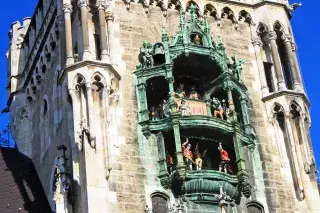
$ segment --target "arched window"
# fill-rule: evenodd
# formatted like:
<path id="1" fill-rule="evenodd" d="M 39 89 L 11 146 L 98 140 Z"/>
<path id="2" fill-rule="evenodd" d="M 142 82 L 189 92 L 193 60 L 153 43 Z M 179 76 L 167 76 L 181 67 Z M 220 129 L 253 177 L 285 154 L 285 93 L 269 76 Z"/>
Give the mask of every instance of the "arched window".
<path id="1" fill-rule="evenodd" d="M 247 203 L 247 207 L 248 213 L 264 213 L 264 207 L 259 203 L 255 201 L 254 201 Z"/>
<path id="2" fill-rule="evenodd" d="M 40 135 L 41 144 L 40 142 L 41 150 L 41 161 L 43 157 L 49 146 L 51 142 L 51 139 L 49 133 L 49 109 L 48 100 L 47 96 L 45 96 L 42 103 L 40 114 L 40 121 L 41 125 L 39 125 L 40 127 L 40 131 L 41 137 Z"/>
<path id="3" fill-rule="evenodd" d="M 168 196 L 162 193 L 155 193 L 151 195 L 152 205 L 152 212 L 155 213 L 167 213 L 168 211 L 168 206 L 169 200 Z"/>

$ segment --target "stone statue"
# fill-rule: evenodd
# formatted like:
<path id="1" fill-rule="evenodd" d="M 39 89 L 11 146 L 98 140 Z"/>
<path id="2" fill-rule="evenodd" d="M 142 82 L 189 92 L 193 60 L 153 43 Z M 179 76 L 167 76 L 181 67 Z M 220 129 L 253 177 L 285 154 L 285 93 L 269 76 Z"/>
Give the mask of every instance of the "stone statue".
<path id="1" fill-rule="evenodd" d="M 206 149 L 203 153 L 202 155 L 199 150 L 199 147 L 198 142 L 195 149 L 195 158 L 196 170 L 202 170 L 202 168 L 203 160 L 201 160 L 205 157 L 206 153 Z"/>
<path id="2" fill-rule="evenodd" d="M 181 104 L 179 108 L 180 112 L 181 112 L 181 116 L 188 116 L 190 114 L 189 111 L 188 105 L 187 105 L 185 100 L 183 100 L 182 99 Z"/>
<path id="3" fill-rule="evenodd" d="M 188 165 L 189 170 L 192 170 L 192 164 L 194 163 L 193 158 L 193 154 L 191 150 L 192 145 L 189 142 L 187 137 L 186 140 L 182 145 L 183 153 L 185 160 L 187 167 Z"/>
<path id="4" fill-rule="evenodd" d="M 229 167 L 230 159 L 228 155 L 228 152 L 224 150 L 221 143 L 219 143 L 219 145 L 218 149 L 220 153 L 220 157 L 221 161 L 219 165 L 219 171 L 224 171 L 222 172 L 227 173 L 227 172 L 229 168 L 229 172 L 230 171 Z"/>
<path id="5" fill-rule="evenodd" d="M 153 66 L 154 65 L 153 54 L 153 49 L 152 44 L 146 41 L 143 41 L 143 45 L 140 49 L 139 60 L 142 65 L 142 68 L 149 68 Z"/>
<path id="6" fill-rule="evenodd" d="M 232 63 L 231 67 L 233 74 L 239 82 L 242 82 L 242 69 L 243 71 L 242 65 L 244 64 L 244 60 L 242 59 L 237 60 L 235 56 L 232 56 L 233 65 Z"/>
<path id="7" fill-rule="evenodd" d="M 223 119 L 224 110 L 222 106 L 220 101 L 217 98 L 213 97 L 212 102 L 212 106 L 214 110 L 213 113 L 214 111 L 214 117 L 217 117 L 219 114 L 219 116 L 223 121 L 224 117 Z"/>
<path id="8" fill-rule="evenodd" d="M 191 90 L 189 96 L 190 99 L 197 99 L 195 100 L 199 99 L 199 95 L 197 91 L 195 90 L 195 86 L 191 86 Z"/>
<path id="9" fill-rule="evenodd" d="M 176 90 L 176 92 L 175 92 L 178 97 L 182 98 L 186 96 L 186 94 L 184 88 L 184 84 L 179 84 L 179 86 Z"/>

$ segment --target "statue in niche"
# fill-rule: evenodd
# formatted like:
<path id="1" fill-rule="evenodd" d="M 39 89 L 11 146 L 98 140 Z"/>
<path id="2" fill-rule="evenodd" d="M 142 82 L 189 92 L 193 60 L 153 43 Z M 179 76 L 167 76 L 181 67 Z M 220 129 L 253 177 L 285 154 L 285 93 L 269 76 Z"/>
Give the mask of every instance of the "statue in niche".
<path id="1" fill-rule="evenodd" d="M 180 112 L 181 112 L 181 116 L 188 116 L 190 114 L 189 111 L 188 105 L 187 105 L 185 100 L 183 100 L 182 99 L 181 104 L 179 108 Z"/>
<path id="2" fill-rule="evenodd" d="M 159 116 L 158 111 L 157 111 L 155 106 L 152 106 L 150 109 L 151 116 L 151 120 L 154 121 L 155 121 L 159 120 Z"/>
<path id="3" fill-rule="evenodd" d="M 202 155 L 199 150 L 199 147 L 198 142 L 195 149 L 195 158 L 196 170 L 202 170 L 203 160 L 201 160 L 205 157 L 206 153 L 207 150 L 204 151 Z"/>
<path id="4" fill-rule="evenodd" d="M 194 99 L 198 100 L 199 99 L 199 95 L 195 88 L 195 86 L 191 86 L 191 90 L 189 96 L 190 99 Z"/>
<path id="5" fill-rule="evenodd" d="M 231 58 L 233 62 L 233 64 L 231 64 L 231 66 L 232 72 L 236 79 L 240 82 L 242 82 L 242 68 L 243 70 L 242 65 L 244 64 L 244 60 L 242 59 L 237 60 L 235 56 L 232 56 Z"/>
<path id="6" fill-rule="evenodd" d="M 153 54 L 153 49 L 152 44 L 146 41 L 143 41 L 143 44 L 141 48 L 140 49 L 139 60 L 142 65 L 142 68 L 149 68 L 153 66 L 154 65 Z"/>
<path id="7" fill-rule="evenodd" d="M 212 102 L 212 106 L 214 110 L 213 113 L 214 111 L 213 115 L 214 113 L 214 117 L 218 117 L 218 116 L 223 120 L 224 109 L 221 104 L 220 100 L 216 99 L 218 98 L 213 97 Z"/>
<path id="8" fill-rule="evenodd" d="M 166 161 L 169 174 L 172 174 L 173 170 L 173 165 L 174 165 L 172 156 L 167 152 L 166 153 Z"/>
<path id="9" fill-rule="evenodd" d="M 194 39 L 193 42 L 194 44 L 198 45 L 202 45 L 202 41 L 201 37 L 197 34 L 196 34 Z"/>
<path id="10" fill-rule="evenodd" d="M 221 161 L 219 165 L 219 171 L 224 171 L 222 172 L 227 173 L 229 169 L 229 172 L 231 172 L 229 164 L 230 163 L 230 159 L 227 151 L 224 150 L 221 143 L 219 143 L 219 145 L 218 149 L 220 153 L 220 157 Z"/>
<path id="11" fill-rule="evenodd" d="M 179 86 L 176 90 L 176 92 L 175 92 L 178 97 L 182 98 L 186 96 L 186 94 L 184 88 L 184 84 L 179 84 Z"/>
<path id="12" fill-rule="evenodd" d="M 192 147 L 191 142 L 190 144 L 188 138 L 186 138 L 186 140 L 182 145 L 183 153 L 185 161 L 186 164 L 190 171 L 191 169 L 192 171 L 192 164 L 194 163 L 193 158 L 193 154 L 191 148 Z"/>
<path id="13" fill-rule="evenodd" d="M 164 118 L 170 117 L 171 113 L 171 110 L 169 105 L 166 100 L 163 100 L 162 105 L 162 107 Z"/>

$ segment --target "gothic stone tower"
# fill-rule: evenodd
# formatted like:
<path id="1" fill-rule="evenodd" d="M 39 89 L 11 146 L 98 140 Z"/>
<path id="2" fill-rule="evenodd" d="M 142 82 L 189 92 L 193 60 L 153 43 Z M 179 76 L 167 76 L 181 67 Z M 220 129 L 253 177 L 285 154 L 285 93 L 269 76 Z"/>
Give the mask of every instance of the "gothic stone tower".
<path id="1" fill-rule="evenodd" d="M 9 33 L 10 47 L 7 55 L 8 63 L 8 104 L 11 114 L 11 129 L 20 152 L 32 159 L 37 171 L 53 212 L 62 213 L 130 213 L 146 212 L 161 213 L 173 212 L 190 213 L 202 213 L 217 212 L 230 213 L 255 212 L 264 213 L 320 212 L 320 200 L 315 178 L 315 164 L 309 132 L 310 125 L 309 102 L 305 92 L 296 53 L 296 46 L 290 23 L 291 14 L 299 5 L 291 5 L 285 0 L 264 1 L 260 0 L 197 0 L 193 1 L 177 0 L 133 1 L 125 0 L 39 0 L 33 18 L 25 18 L 22 23 L 14 22 Z"/>

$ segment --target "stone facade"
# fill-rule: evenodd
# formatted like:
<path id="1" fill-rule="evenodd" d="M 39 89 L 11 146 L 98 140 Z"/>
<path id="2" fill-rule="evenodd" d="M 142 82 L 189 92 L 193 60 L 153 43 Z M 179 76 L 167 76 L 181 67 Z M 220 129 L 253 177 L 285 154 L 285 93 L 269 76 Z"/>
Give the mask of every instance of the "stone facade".
<path id="1" fill-rule="evenodd" d="M 85 213 L 116 212 L 239 212 L 320 212 L 319 194 L 314 174 L 315 164 L 309 132 L 310 125 L 309 104 L 303 85 L 296 53 L 296 46 L 291 28 L 290 18 L 297 5 L 289 5 L 286 0 L 270 1 L 251 0 L 233 1 L 165 1 L 57 0 L 40 0 L 32 18 L 25 18 L 22 24 L 16 22 L 12 24 L 10 32 L 10 47 L 7 55 L 8 65 L 8 104 L 11 115 L 11 129 L 20 152 L 32 159 L 52 209 L 56 213 L 69 212 Z M 186 19 L 190 19 L 191 6 L 196 6 L 198 19 L 207 21 L 213 41 L 222 40 L 229 58 L 234 55 L 245 60 L 241 80 L 247 89 L 248 101 L 245 105 L 255 139 L 254 145 L 240 147 L 241 158 L 249 175 L 248 183 L 251 187 L 250 196 L 240 196 L 234 204 L 219 205 L 192 201 L 182 196 L 177 196 L 170 187 L 164 187 L 160 180 L 159 169 L 161 154 L 158 135 L 152 132 L 147 136 L 141 123 L 142 97 L 139 91 L 140 79 L 135 74 L 143 41 L 154 43 L 163 41 L 163 27 L 167 32 L 170 42 L 180 29 L 181 11 L 186 11 Z M 154 205 L 154 199 L 162 196 L 171 210 L 159 211 Z"/>

